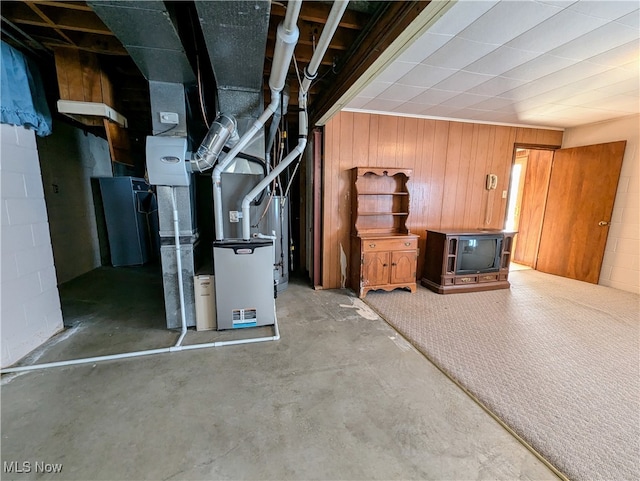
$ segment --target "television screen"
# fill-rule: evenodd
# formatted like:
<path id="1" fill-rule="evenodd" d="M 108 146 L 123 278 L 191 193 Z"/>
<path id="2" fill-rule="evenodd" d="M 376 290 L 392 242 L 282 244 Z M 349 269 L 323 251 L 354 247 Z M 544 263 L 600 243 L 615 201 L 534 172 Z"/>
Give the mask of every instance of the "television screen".
<path id="1" fill-rule="evenodd" d="M 477 272 L 498 270 L 499 266 L 499 252 L 501 239 L 497 238 L 487 238 L 477 237 L 475 238 L 460 238 L 457 267 L 457 272 Z"/>

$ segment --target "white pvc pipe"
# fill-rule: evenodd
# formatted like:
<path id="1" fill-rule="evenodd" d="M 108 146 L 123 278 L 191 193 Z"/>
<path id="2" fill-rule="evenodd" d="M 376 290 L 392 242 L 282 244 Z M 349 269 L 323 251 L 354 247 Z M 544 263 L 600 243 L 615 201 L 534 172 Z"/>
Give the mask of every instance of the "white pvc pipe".
<path id="1" fill-rule="evenodd" d="M 171 189 L 172 197 L 174 234 L 175 248 L 177 275 L 178 279 L 179 298 L 181 317 L 181 334 L 174 348 L 180 346 L 187 332 L 185 305 L 183 281 L 181 255 L 180 235 L 179 226 L 179 220 L 176 195 L 176 187 L 172 185 Z"/>
<path id="2" fill-rule="evenodd" d="M 349 1 L 336 0 L 333 5 L 325 25 L 322 32 L 315 51 L 305 71 L 305 77 L 302 82 L 301 89 L 306 93 L 308 90 L 311 82 L 315 77 L 318 68 L 334 34 L 347 7 Z"/>
<path id="3" fill-rule="evenodd" d="M 69 366 L 83 364 L 145 356 L 149 355 L 204 348 L 220 347 L 232 345 L 246 344 L 269 341 L 276 341 L 280 339 L 279 329 L 277 322 L 277 318 L 274 317 L 274 336 L 214 342 L 182 346 L 178 346 L 140 351 L 76 359 L 10 368 L 5 368 L 0 370 L 0 374 L 16 373 L 44 369 Z"/>
<path id="4" fill-rule="evenodd" d="M 251 127 L 240 139 L 227 154 L 222 161 L 217 164 L 212 173 L 214 210 L 214 216 L 216 240 L 224 240 L 223 223 L 222 196 L 221 191 L 221 175 L 224 170 L 248 143 L 277 109 L 280 99 L 280 92 L 272 92 L 272 98 L 270 103 L 261 116 L 253 123 Z"/>
<path id="5" fill-rule="evenodd" d="M 348 1 L 336 0 L 333 5 L 320 37 L 318 45 L 305 72 L 305 76 L 299 91 L 299 106 L 301 110 L 299 116 L 299 143 L 279 165 L 244 197 L 242 203 L 242 228 L 244 240 L 250 240 L 250 202 L 297 157 L 303 153 L 307 142 L 306 138 L 308 129 L 306 114 L 307 98 L 307 92 L 311 82 L 324 55 L 346 9 Z"/>
<path id="6" fill-rule="evenodd" d="M 221 162 L 216 165 L 212 174 L 213 190 L 215 235 L 217 240 L 224 240 L 222 199 L 221 190 L 221 175 L 224 170 L 264 125 L 269 118 L 276 112 L 280 102 L 281 92 L 284 87 L 287 73 L 299 35 L 299 30 L 296 23 L 303 0 L 291 0 L 288 5 L 287 12 L 283 23 L 278 26 L 272 66 L 269 82 L 271 93 L 271 102 L 260 117 L 254 122 L 252 126 L 233 147 Z"/>
<path id="7" fill-rule="evenodd" d="M 264 178 L 243 198 L 242 205 L 242 220 L 243 240 L 250 240 L 250 202 L 265 188 L 270 184 L 272 180 L 278 176 L 283 171 L 287 168 L 290 163 L 303 153 L 307 142 L 306 137 L 302 137 L 294 149 L 280 162 L 276 168 L 271 171 L 269 175 Z"/>
<path id="8" fill-rule="evenodd" d="M 283 22 L 283 26 L 288 34 L 296 28 L 296 24 L 302 4 L 302 0 L 292 0 L 288 2 L 286 10 L 285 17 Z"/>

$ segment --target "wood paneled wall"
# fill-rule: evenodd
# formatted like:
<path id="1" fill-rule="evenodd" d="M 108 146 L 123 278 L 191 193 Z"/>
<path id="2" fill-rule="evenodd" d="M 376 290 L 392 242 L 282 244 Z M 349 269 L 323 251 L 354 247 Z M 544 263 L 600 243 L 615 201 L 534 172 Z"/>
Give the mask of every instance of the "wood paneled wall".
<path id="1" fill-rule="evenodd" d="M 349 275 L 350 227 L 351 219 L 350 182 L 349 169 L 356 166 L 397 167 L 413 169 L 413 176 L 409 182 L 410 202 L 410 214 L 407 225 L 411 232 L 420 235 L 420 252 L 417 277 L 421 278 L 424 261 L 425 231 L 429 228 L 503 228 L 507 199 L 502 197 L 502 192 L 508 190 L 511 166 L 515 145 L 530 145 L 561 146 L 562 131 L 501 126 L 346 112 L 341 112 L 326 124 L 324 142 L 323 189 L 322 286 L 327 289 L 343 287 L 343 279 Z M 489 192 L 485 188 L 485 178 L 488 173 L 498 174 L 498 188 Z"/>

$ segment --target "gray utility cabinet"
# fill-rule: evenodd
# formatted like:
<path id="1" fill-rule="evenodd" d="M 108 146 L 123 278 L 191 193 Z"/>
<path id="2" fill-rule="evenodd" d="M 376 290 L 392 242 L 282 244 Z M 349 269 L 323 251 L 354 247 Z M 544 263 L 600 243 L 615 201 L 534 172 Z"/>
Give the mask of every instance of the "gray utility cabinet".
<path id="1" fill-rule="evenodd" d="M 99 179 L 112 266 L 124 266 L 141 265 L 156 257 L 158 229 L 157 204 L 156 196 L 144 179 L 132 177 L 103 177 Z"/>

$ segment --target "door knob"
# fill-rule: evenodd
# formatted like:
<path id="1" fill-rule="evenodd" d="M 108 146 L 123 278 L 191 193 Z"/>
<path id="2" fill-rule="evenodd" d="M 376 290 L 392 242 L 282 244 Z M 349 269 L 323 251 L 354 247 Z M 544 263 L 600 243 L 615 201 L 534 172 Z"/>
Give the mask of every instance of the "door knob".
<path id="1" fill-rule="evenodd" d="M 600 226 L 605 226 L 609 225 L 609 222 L 605 221 L 601 221 L 597 224 Z"/>

